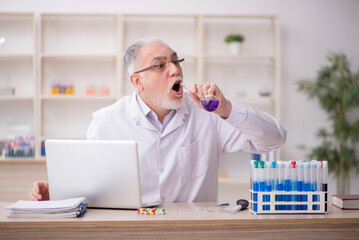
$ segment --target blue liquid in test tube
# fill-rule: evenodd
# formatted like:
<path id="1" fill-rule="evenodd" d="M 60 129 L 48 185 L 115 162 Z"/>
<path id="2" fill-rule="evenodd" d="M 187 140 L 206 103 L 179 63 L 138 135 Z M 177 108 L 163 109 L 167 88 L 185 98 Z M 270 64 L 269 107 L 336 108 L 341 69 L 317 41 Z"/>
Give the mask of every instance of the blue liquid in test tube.
<path id="1" fill-rule="evenodd" d="M 310 177 L 311 187 L 311 191 L 315 191 L 319 190 L 317 188 L 317 162 L 316 160 L 312 160 L 311 162 L 310 160 Z"/>
<path id="2" fill-rule="evenodd" d="M 291 161 L 291 183 L 292 181 L 291 191 L 297 191 L 297 174 L 296 161 Z M 297 194 L 293 194 L 291 195 L 292 199 L 291 200 L 296 202 L 297 200 L 298 202 L 298 196 Z M 297 205 L 292 205 L 292 210 L 297 210 Z"/>
<path id="3" fill-rule="evenodd" d="M 258 193 L 256 192 L 259 192 L 259 171 L 258 164 L 259 166 L 259 161 L 254 161 L 253 178 L 252 180 L 253 184 L 253 203 L 254 201 L 253 207 L 253 211 L 256 212 L 259 210 L 257 208 L 258 204 Z"/>
<path id="4" fill-rule="evenodd" d="M 276 166 L 276 161 L 271 161 L 272 166 L 271 167 L 271 177 L 272 181 L 271 179 L 272 191 L 277 190 L 278 178 L 278 174 Z"/>
<path id="5" fill-rule="evenodd" d="M 271 192 L 273 188 L 272 179 L 272 175 L 271 166 L 272 166 L 271 162 L 267 161 L 265 163 L 265 170 L 266 188 L 266 192 Z M 267 201 L 265 202 L 269 202 L 271 201 L 270 194 L 266 194 L 265 200 Z M 271 209 L 267 209 L 265 210 L 269 210 Z M 269 208 L 269 204 L 268 207 L 266 208 Z"/>
<path id="6" fill-rule="evenodd" d="M 297 166 L 298 179 L 297 190 L 298 192 L 302 192 L 304 189 L 304 163 L 305 161 L 301 160 L 303 161 L 298 161 Z M 301 202 L 305 200 L 304 199 L 303 194 L 299 194 L 297 200 L 297 201 Z M 300 206 L 299 204 L 299 209 L 297 210 L 304 210 L 302 203 Z"/>
<path id="7" fill-rule="evenodd" d="M 287 193 L 288 192 L 292 191 L 291 171 L 291 165 L 289 161 L 285 162 L 285 182 L 284 189 Z M 291 201 L 291 196 L 290 194 L 286 194 L 284 197 L 284 201 L 289 202 Z M 285 205 L 285 209 L 283 210 L 291 210 L 291 205 Z"/>
<path id="8" fill-rule="evenodd" d="M 318 191 L 317 174 L 317 165 L 318 161 L 314 160 L 313 159 L 310 163 L 310 167 L 311 183 L 311 190 L 312 192 L 316 192 Z M 318 200 L 318 195 L 314 194 L 312 196 L 312 200 L 313 202 L 317 202 Z M 318 210 L 317 207 L 317 205 L 313 205 L 313 210 Z"/>
<path id="9" fill-rule="evenodd" d="M 259 175 L 260 177 L 260 187 L 259 187 L 261 192 L 264 192 L 266 188 L 265 172 L 265 171 L 264 167 L 265 163 L 264 161 L 260 161 Z"/>
<path id="10" fill-rule="evenodd" d="M 304 165 L 304 192 L 309 192 L 311 191 L 310 174 L 309 162 L 305 162 L 303 163 Z M 307 196 L 306 194 L 306 197 L 302 200 L 304 201 L 308 201 Z"/>
<path id="11" fill-rule="evenodd" d="M 285 175 L 284 170 L 285 170 L 283 161 L 277 161 L 278 177 L 277 191 L 283 191 L 284 189 L 284 173 Z"/>
<path id="12" fill-rule="evenodd" d="M 298 161 L 297 164 L 298 181 L 297 184 L 297 191 L 303 191 L 304 179 L 304 166 L 303 162 L 306 162 L 302 160 L 300 161 Z M 301 199 L 298 200 L 301 201 Z"/>
<path id="13" fill-rule="evenodd" d="M 308 192 L 312 191 L 311 190 L 310 175 L 309 161 L 308 163 L 307 161 L 303 163 L 304 167 L 304 183 L 303 188 L 304 194 L 302 196 L 302 201 L 304 202 L 308 202 Z M 306 210 L 308 208 L 303 208 L 303 210 Z M 307 206 L 309 205 L 305 205 L 302 207 Z"/>
<path id="14" fill-rule="evenodd" d="M 278 178 L 277 191 L 284 191 L 285 171 L 284 161 L 277 161 Z M 282 201 L 284 201 L 284 196 L 282 195 L 278 195 L 277 200 L 281 202 Z M 282 207 L 284 206 L 280 205 L 278 206 L 278 210 L 283 210 Z"/>
<path id="15" fill-rule="evenodd" d="M 265 192 L 266 190 L 266 186 L 265 169 L 265 163 L 264 161 L 260 161 L 259 176 L 260 180 L 259 185 L 259 191 L 261 192 Z M 262 196 L 262 202 L 266 202 L 267 200 L 266 196 L 264 193 Z M 265 208 L 267 207 L 263 205 L 263 210 L 268 210 Z"/>

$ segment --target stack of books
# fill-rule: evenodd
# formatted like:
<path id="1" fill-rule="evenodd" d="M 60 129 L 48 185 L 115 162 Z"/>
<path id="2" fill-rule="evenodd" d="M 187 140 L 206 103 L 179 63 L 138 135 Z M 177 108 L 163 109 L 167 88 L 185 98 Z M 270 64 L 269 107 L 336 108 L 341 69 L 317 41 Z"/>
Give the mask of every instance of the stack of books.
<path id="1" fill-rule="evenodd" d="M 337 194 L 333 195 L 333 200 L 332 204 L 337 207 L 345 210 L 349 209 L 354 210 L 359 210 L 359 194 L 354 194 L 342 195 Z"/>
<path id="2" fill-rule="evenodd" d="M 87 207 L 87 203 L 84 203 L 85 199 L 84 197 L 80 198 L 76 198 L 63 200 L 51 201 L 27 201 L 21 200 L 6 207 L 6 209 L 11 211 L 8 217 L 13 218 L 58 218 L 81 217 L 85 211 Z"/>

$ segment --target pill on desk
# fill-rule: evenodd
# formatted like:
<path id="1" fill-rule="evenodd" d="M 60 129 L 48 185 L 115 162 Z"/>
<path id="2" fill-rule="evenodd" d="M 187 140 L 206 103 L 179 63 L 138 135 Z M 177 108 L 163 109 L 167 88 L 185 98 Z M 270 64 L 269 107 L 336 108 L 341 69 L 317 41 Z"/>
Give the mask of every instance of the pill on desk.
<path id="1" fill-rule="evenodd" d="M 151 208 L 139 208 L 138 210 L 137 208 L 137 213 L 143 215 L 164 215 L 165 213 L 165 209 Z"/>

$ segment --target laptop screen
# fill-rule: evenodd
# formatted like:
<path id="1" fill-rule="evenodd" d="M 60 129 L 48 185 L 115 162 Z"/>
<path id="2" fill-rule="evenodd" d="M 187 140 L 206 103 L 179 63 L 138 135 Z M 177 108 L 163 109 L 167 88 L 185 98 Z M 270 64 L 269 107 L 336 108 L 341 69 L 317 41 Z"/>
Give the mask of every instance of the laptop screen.
<path id="1" fill-rule="evenodd" d="M 107 208 L 130 208 L 132 209 L 141 207 L 141 193 L 139 168 L 137 147 L 137 143 L 133 141 L 115 141 L 93 140 L 46 140 L 45 143 L 47 168 L 50 196 L 50 200 L 56 200 L 79 197 L 86 197 L 86 201 L 90 207 Z"/>

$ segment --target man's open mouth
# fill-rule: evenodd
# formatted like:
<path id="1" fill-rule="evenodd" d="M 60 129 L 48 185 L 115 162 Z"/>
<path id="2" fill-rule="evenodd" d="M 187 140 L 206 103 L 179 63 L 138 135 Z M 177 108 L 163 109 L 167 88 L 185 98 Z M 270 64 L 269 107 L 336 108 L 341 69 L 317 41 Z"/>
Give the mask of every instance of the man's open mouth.
<path id="1" fill-rule="evenodd" d="M 180 87 L 180 82 L 178 82 L 174 84 L 172 88 L 172 90 L 176 91 L 177 93 L 179 91 Z"/>

